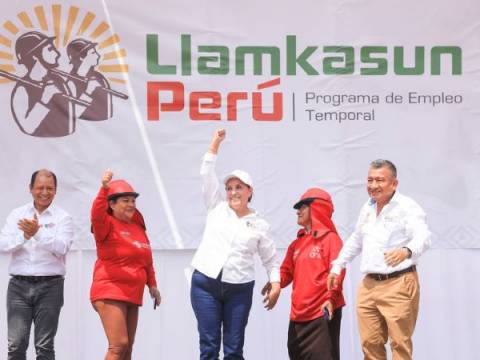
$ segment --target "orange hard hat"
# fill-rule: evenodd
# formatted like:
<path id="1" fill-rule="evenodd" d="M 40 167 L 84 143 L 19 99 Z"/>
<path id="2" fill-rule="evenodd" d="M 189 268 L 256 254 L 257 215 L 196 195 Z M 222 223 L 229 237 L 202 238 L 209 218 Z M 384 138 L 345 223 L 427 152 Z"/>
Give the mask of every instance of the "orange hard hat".
<path id="1" fill-rule="evenodd" d="M 135 198 L 139 196 L 139 192 L 138 194 L 129 183 L 124 180 L 114 180 L 109 183 L 109 185 L 107 199 L 110 200 L 123 196 L 134 196 Z"/>

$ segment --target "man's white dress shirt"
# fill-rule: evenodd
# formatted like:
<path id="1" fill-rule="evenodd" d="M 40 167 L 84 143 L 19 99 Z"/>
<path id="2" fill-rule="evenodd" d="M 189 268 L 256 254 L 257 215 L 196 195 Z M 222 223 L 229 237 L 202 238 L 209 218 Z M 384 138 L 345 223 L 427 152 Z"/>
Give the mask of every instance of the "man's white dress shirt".
<path id="1" fill-rule="evenodd" d="M 9 270 L 10 275 L 38 276 L 65 275 L 65 257 L 73 242 L 73 224 L 71 216 L 66 212 L 60 208 L 52 204 L 39 215 L 32 202 L 25 205 L 14 210 L 10 213 L 4 226 L 0 234 L 0 251 L 9 252 L 12 254 Z M 40 227 L 36 234 L 28 240 L 25 239 L 23 232 L 19 229 L 17 224 L 20 219 L 33 219 L 36 213 Z"/>
<path id="2" fill-rule="evenodd" d="M 362 208 L 354 232 L 345 243 L 337 259 L 332 262 L 333 266 L 331 272 L 338 274 L 353 258 L 362 253 L 360 269 L 364 274 L 372 273 L 387 274 L 404 269 L 416 264 L 418 259 L 431 245 L 431 234 L 426 223 L 426 216 L 423 210 L 415 201 L 408 197 L 396 192 L 388 203 L 383 208 L 377 217 L 377 203 L 369 199 Z M 407 246 L 412 252 L 412 256 L 394 267 L 388 266 L 383 256 L 386 251 L 397 249 Z"/>

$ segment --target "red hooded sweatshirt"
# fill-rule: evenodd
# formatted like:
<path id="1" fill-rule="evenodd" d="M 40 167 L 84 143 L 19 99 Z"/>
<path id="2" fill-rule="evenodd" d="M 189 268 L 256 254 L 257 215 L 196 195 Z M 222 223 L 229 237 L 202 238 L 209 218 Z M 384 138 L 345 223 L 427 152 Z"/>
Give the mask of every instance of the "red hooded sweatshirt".
<path id="1" fill-rule="evenodd" d="M 285 287 L 293 281 L 292 290 L 292 300 L 290 320 L 300 322 L 308 321 L 324 316 L 322 304 L 329 299 L 332 303 L 334 310 L 345 305 L 342 289 L 342 285 L 345 274 L 345 270 L 339 275 L 339 286 L 328 292 L 327 287 L 327 277 L 330 271 L 332 261 L 337 258 L 342 246 L 342 242 L 331 219 L 333 211 L 333 204 L 328 193 L 320 189 L 309 189 L 294 207 L 298 208 L 303 204 L 310 204 L 311 232 L 302 229 L 298 232 L 297 239 L 290 244 L 281 267 L 281 288 Z"/>

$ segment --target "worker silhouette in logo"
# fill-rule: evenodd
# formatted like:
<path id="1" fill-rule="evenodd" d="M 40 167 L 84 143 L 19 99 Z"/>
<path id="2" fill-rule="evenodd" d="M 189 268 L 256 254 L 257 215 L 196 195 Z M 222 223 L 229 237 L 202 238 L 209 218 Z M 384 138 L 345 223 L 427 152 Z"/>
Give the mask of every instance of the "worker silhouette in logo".
<path id="1" fill-rule="evenodd" d="M 69 74 L 65 74 L 68 78 L 68 84 L 73 93 L 76 98 L 91 104 L 78 114 L 79 119 L 95 121 L 110 119 L 113 115 L 112 94 L 108 80 L 99 72 L 94 68 L 99 64 L 100 56 L 96 49 L 96 43 L 80 38 L 72 41 L 67 45 L 67 54 L 72 68 Z"/>
<path id="2" fill-rule="evenodd" d="M 26 67 L 27 72 L 22 78 L 4 71 L 1 75 L 16 81 L 11 97 L 11 108 L 14 119 L 22 132 L 35 137 L 60 137 L 72 134 L 75 130 L 75 103 L 80 103 L 72 95 L 64 79 L 54 71 L 59 65 L 58 61 L 60 54 L 53 42 L 55 38 L 36 31 L 32 31 L 21 35 L 14 44 L 18 63 Z"/>

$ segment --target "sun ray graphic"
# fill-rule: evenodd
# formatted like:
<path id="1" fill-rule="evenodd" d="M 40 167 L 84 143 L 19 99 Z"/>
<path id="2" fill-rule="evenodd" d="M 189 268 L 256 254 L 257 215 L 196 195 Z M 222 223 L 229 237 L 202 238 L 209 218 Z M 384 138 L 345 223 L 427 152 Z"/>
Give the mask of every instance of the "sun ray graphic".
<path id="1" fill-rule="evenodd" d="M 65 31 L 64 39 L 63 44 L 64 48 L 68 43 L 68 41 L 70 37 L 71 32 L 79 11 L 79 7 L 75 7 L 71 6 L 68 15 L 67 25 Z"/>
<path id="2" fill-rule="evenodd" d="M 62 57 L 66 57 L 66 47 L 73 39 L 83 38 L 97 43 L 97 51 L 101 57 L 97 70 L 103 73 L 111 83 L 126 84 L 127 78 L 124 74 L 128 72 L 128 65 L 124 62 L 127 55 L 126 49 L 120 47 L 120 38 L 118 34 L 112 33 L 112 27 L 103 19 L 101 15 L 77 6 L 66 6 L 59 3 L 49 6 L 38 5 L 20 12 L 10 19 L 3 22 L 0 28 L 0 70 L 6 71 L 15 74 L 22 71 L 22 66 L 18 66 L 15 50 L 15 41 L 21 35 L 30 31 L 39 31 L 51 36 L 55 36 L 54 43 Z M 10 83 L 13 81 L 0 76 L 0 84 Z M 60 69 L 66 72 L 70 69 Z"/>
<path id="3" fill-rule="evenodd" d="M 126 57 L 126 50 L 124 49 L 120 49 L 109 53 L 104 54 L 102 60 L 109 60 L 117 58 L 121 58 Z"/>
<path id="4" fill-rule="evenodd" d="M 14 58 L 13 54 L 6 52 L 0 51 L 0 59 L 13 60 Z"/>
<path id="5" fill-rule="evenodd" d="M 88 12 L 83 19 L 81 24 L 77 33 L 77 36 L 79 36 L 83 35 L 86 30 L 91 24 L 95 18 L 95 14 Z"/>
<path id="6" fill-rule="evenodd" d="M 59 39 L 61 20 L 61 5 L 52 5 L 53 24 L 54 30 L 54 36 L 56 37 L 55 41 L 55 45 L 58 49 L 59 45 Z"/>
<path id="7" fill-rule="evenodd" d="M 98 37 L 109 29 L 109 25 L 105 22 L 103 22 L 99 24 L 92 33 L 91 32 L 90 38 L 97 39 Z"/>
<path id="8" fill-rule="evenodd" d="M 3 26 L 9 32 L 14 35 L 16 35 L 19 31 L 18 27 L 11 21 L 6 21 Z"/>
<path id="9" fill-rule="evenodd" d="M 26 28 L 33 28 L 33 24 L 30 18 L 26 12 L 22 12 L 17 15 L 17 16 L 24 26 Z"/>
<path id="10" fill-rule="evenodd" d="M 42 6 L 38 6 L 34 8 L 35 13 L 39 22 L 42 31 L 48 31 L 48 27 L 47 22 L 45 15 L 44 9 Z"/>

